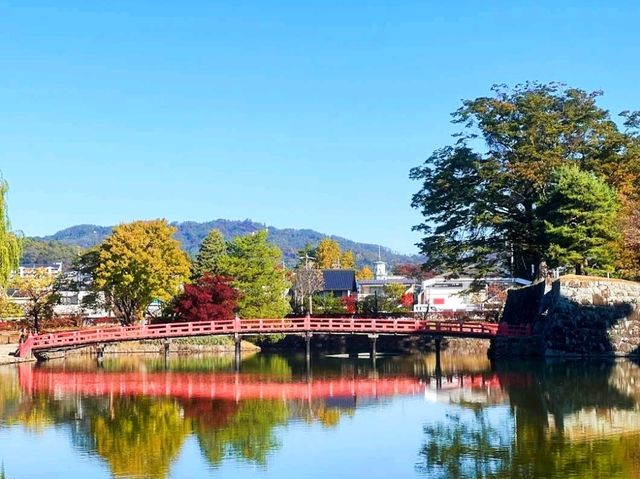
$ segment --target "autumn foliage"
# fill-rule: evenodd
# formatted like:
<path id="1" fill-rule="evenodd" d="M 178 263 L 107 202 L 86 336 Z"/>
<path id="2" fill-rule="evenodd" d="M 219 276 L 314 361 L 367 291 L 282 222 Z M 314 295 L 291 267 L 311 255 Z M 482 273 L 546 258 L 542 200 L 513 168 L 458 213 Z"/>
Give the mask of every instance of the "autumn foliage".
<path id="1" fill-rule="evenodd" d="M 231 286 L 231 280 L 223 276 L 212 276 L 205 274 L 194 283 L 185 285 L 184 291 L 176 300 L 175 312 L 179 320 L 190 321 L 201 321 L 230 320 L 234 318 L 239 295 L 237 290 Z"/>
<path id="2" fill-rule="evenodd" d="M 414 302 L 414 298 L 412 293 L 406 293 L 401 296 L 401 305 L 406 308 L 409 308 L 413 306 Z"/>
<path id="3" fill-rule="evenodd" d="M 357 313 L 357 297 L 354 295 L 350 296 L 345 296 L 341 298 L 341 302 L 343 307 L 344 307 L 345 312 L 349 314 L 353 314 Z"/>

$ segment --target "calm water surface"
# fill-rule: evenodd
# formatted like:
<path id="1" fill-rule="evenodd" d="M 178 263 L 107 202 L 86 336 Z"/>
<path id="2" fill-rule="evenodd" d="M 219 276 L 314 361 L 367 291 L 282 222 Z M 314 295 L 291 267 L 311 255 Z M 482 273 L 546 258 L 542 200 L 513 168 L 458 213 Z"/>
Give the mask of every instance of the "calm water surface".
<path id="1" fill-rule="evenodd" d="M 33 478 L 279 478 L 539 478 L 640 477 L 640 367 L 631 362 L 600 363 L 573 362 L 537 363 L 508 362 L 492 365 L 483 357 L 442 355 L 441 375 L 437 375 L 434 356 L 383 358 L 373 365 L 370 359 L 326 358 L 314 359 L 309 370 L 303 358 L 259 355 L 244 359 L 237 373 L 231 357 L 172 357 L 166 362 L 158 356 L 107 357 L 100 368 L 89 358 L 0 368 L 0 458 L 8 479 Z"/>

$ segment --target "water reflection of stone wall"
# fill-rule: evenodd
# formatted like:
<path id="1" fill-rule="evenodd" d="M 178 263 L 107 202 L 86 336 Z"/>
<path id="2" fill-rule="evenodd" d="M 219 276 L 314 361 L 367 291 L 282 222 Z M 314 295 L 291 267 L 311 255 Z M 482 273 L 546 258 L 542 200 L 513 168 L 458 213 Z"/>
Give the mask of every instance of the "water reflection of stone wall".
<path id="1" fill-rule="evenodd" d="M 444 419 L 425 425 L 425 442 L 419 453 L 421 461 L 416 468 L 430 478 L 515 478 L 562 478 L 569 477 L 592 478 L 629 478 L 640 477 L 640 398 L 637 386 L 629 387 L 628 381 L 633 381 L 640 376 L 640 368 L 632 362 L 608 363 L 562 362 L 551 363 L 498 363 L 497 371 L 508 397 L 509 409 L 498 414 L 495 407 L 475 408 L 472 415 L 463 412 L 451 413 Z"/>

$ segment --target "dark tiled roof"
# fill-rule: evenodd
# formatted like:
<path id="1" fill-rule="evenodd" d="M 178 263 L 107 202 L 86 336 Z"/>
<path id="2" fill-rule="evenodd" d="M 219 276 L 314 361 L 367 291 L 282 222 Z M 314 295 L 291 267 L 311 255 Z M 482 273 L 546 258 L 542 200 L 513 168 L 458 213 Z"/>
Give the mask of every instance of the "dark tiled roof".
<path id="1" fill-rule="evenodd" d="M 355 270 L 322 270 L 324 282 L 324 291 L 356 291 L 356 285 Z"/>

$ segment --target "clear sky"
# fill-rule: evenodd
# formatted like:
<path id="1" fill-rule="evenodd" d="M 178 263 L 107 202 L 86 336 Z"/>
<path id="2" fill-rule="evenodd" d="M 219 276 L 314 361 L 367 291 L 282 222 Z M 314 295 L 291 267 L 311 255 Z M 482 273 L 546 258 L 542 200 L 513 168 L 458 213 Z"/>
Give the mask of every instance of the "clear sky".
<path id="1" fill-rule="evenodd" d="M 111 224 L 136 219 L 164 217 L 172 221 L 249 218 L 278 227 L 303 227 L 360 241 L 380 243 L 402 252 L 414 252 L 418 235 L 410 230 L 421 218 L 410 206 L 410 197 L 420 186 L 408 179 L 409 169 L 421 163 L 434 149 L 450 142 L 450 115 L 462 99 L 488 94 L 491 84 L 557 80 L 589 90 L 603 89 L 602 105 L 616 114 L 624 109 L 640 109 L 640 69 L 638 61 L 640 6 L 637 2 L 561 1 L 317 1 L 57 1 L 0 0 L 0 170 L 10 184 L 9 206 L 12 224 L 29 235 L 45 235 L 77 223 Z"/>

